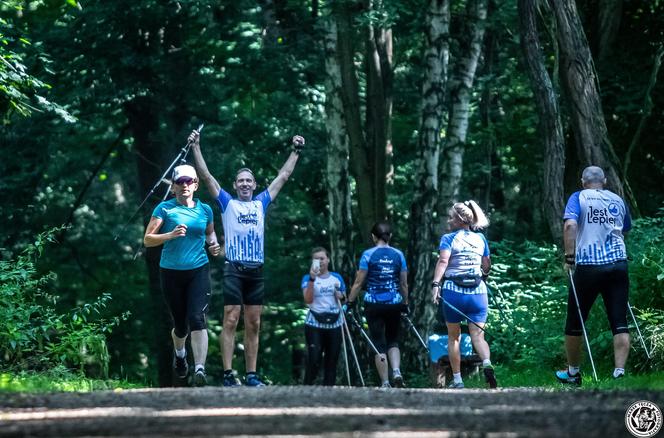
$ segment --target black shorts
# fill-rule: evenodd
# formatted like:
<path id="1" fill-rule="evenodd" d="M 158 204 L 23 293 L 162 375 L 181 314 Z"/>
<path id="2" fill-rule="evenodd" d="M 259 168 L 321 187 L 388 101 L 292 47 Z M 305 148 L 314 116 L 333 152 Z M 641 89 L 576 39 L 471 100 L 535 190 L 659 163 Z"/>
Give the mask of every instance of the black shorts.
<path id="1" fill-rule="evenodd" d="M 264 296 L 264 283 L 263 270 L 262 266 L 252 268 L 244 267 L 239 264 L 231 262 L 226 262 L 224 269 L 224 289 L 223 293 L 225 306 L 232 305 L 262 305 Z"/>
<path id="2" fill-rule="evenodd" d="M 364 312 L 368 325 L 371 339 L 379 353 L 385 353 L 391 348 L 398 347 L 398 340 L 400 328 L 400 323 L 402 304 L 390 304 L 366 303 Z"/>
<path id="3" fill-rule="evenodd" d="M 176 336 L 183 339 L 191 331 L 207 329 L 206 317 L 209 307 L 211 288 L 209 264 L 205 264 L 201 267 L 189 270 L 176 270 L 160 268 L 161 287 L 172 317 Z"/>
<path id="4" fill-rule="evenodd" d="M 579 302 L 579 307 L 585 323 L 590 311 L 598 295 L 602 296 L 607 315 L 613 334 L 629 333 L 627 321 L 629 281 L 626 261 L 621 261 L 610 264 L 602 265 L 577 265 L 573 278 Z M 568 294 L 567 316 L 565 334 L 572 336 L 581 336 L 583 332 L 572 288 L 570 286 Z"/>

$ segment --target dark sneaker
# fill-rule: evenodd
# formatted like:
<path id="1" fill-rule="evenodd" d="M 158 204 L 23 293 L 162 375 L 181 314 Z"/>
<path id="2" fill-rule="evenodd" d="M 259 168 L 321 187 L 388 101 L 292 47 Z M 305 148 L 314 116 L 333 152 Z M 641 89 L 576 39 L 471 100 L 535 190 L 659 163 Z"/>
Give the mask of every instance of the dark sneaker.
<path id="1" fill-rule="evenodd" d="M 393 383 L 394 387 L 399 388 L 403 388 L 404 386 L 404 380 L 402 375 L 400 374 L 402 373 L 396 372 L 398 373 L 393 373 Z"/>
<path id="2" fill-rule="evenodd" d="M 245 384 L 246 386 L 257 387 L 266 386 L 264 382 L 260 380 L 260 379 L 256 373 L 250 373 L 246 375 L 245 380 Z"/>
<path id="3" fill-rule="evenodd" d="M 226 387 L 235 387 L 240 386 L 240 383 L 238 379 L 232 374 L 224 373 L 223 382 L 223 386 Z"/>
<path id="4" fill-rule="evenodd" d="M 193 382 L 194 386 L 201 387 L 206 386 L 207 382 L 207 378 L 206 373 L 204 369 L 198 369 L 194 374 L 193 378 Z"/>
<path id="5" fill-rule="evenodd" d="M 176 376 L 181 379 L 185 379 L 188 374 L 188 364 L 186 359 L 186 355 L 182 358 L 176 356 L 178 355 L 174 355 L 173 364 L 173 368 Z"/>
<path id="6" fill-rule="evenodd" d="M 448 387 L 450 389 L 461 389 L 465 388 L 464 384 L 463 382 L 459 382 L 457 383 L 453 381 L 452 382 Z"/>
<path id="7" fill-rule="evenodd" d="M 582 381 L 582 377 L 580 372 L 574 375 L 570 375 L 568 369 L 563 369 L 565 370 L 560 370 L 555 373 L 556 377 L 561 383 L 574 385 L 581 386 Z"/>
<path id="8" fill-rule="evenodd" d="M 487 384 L 489 388 L 493 389 L 497 388 L 497 383 L 493 367 L 488 366 L 483 369 L 483 371 L 485 378 Z"/>

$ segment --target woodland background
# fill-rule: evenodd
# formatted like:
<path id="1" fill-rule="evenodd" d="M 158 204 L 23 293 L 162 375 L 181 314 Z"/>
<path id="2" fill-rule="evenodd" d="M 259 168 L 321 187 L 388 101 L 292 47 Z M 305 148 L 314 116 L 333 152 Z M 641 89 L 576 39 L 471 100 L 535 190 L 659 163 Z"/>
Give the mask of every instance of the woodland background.
<path id="1" fill-rule="evenodd" d="M 231 189 L 235 169 L 249 165 L 264 189 L 286 159 L 291 135 L 303 134 L 308 142 L 294 173 L 269 212 L 266 249 L 266 300 L 258 370 L 276 383 L 299 383 L 302 362 L 304 306 L 298 281 L 307 270 L 312 246 L 330 247 L 334 267 L 351 285 L 360 252 L 369 246 L 369 227 L 380 218 L 394 223 L 394 245 L 407 253 L 415 325 L 426 335 L 442 329 L 429 300 L 431 276 L 446 212 L 454 200 L 475 199 L 491 217 L 486 233 L 492 248 L 490 339 L 495 362 L 526 370 L 563 364 L 562 337 L 566 290 L 561 248 L 561 216 L 567 196 L 579 188 L 581 168 L 592 163 L 605 168 L 611 189 L 625 196 L 637 224 L 630 236 L 632 304 L 656 359 L 648 362 L 636 342 L 629 365 L 638 373 L 664 365 L 664 192 L 660 186 L 664 176 L 664 91 L 659 72 L 664 49 L 664 2 L 657 0 L 359 0 L 153 1 L 1 0 L 0 5 L 0 183 L 3 230 L 0 237 L 0 360 L 1 369 L 44 369 L 58 365 L 154 385 L 170 384 L 171 353 L 168 319 L 158 282 L 159 251 L 142 248 L 142 234 L 152 209 L 164 194 L 165 184 L 132 216 L 183 146 L 190 131 L 204 122 L 201 144 L 210 169 L 224 188 Z M 222 261 L 212 261 L 213 293 L 209 373 L 220 374 L 217 338 L 220 330 Z M 406 335 L 403 342 L 411 384 L 426 384 L 427 360 L 413 336 Z M 611 366 L 610 331 L 598 303 L 589 330 L 602 363 Z M 215 208 L 217 233 L 222 234 L 218 208 L 203 189 L 198 195 Z M 243 369 L 240 348 L 236 368 Z"/>

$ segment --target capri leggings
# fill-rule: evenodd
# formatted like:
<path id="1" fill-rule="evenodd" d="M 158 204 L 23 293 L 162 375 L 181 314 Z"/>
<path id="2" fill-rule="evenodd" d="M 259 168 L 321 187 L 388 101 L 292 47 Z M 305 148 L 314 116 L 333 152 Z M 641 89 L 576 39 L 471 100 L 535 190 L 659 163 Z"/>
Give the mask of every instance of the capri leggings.
<path id="1" fill-rule="evenodd" d="M 304 381 L 305 385 L 313 385 L 322 363 L 324 372 L 323 381 L 323 385 L 328 386 L 334 385 L 336 380 L 336 369 L 341 347 L 342 340 L 341 327 L 331 329 L 314 327 L 310 325 L 305 324 L 304 330 L 307 347 L 307 363 Z"/>
<path id="2" fill-rule="evenodd" d="M 368 325 L 371 339 L 379 352 L 384 354 L 391 348 L 398 348 L 398 341 L 400 326 L 401 304 L 385 304 L 365 303 L 365 315 Z"/>
<path id="3" fill-rule="evenodd" d="M 629 283 L 627 264 L 626 260 L 603 265 L 577 265 L 573 278 L 579 302 L 579 307 L 585 323 L 590 311 L 598 295 L 602 296 L 607 315 L 613 334 L 628 333 L 627 316 L 627 310 Z M 568 293 L 567 317 L 565 331 L 565 335 L 576 336 L 581 336 L 583 333 L 572 288 L 570 287 Z"/>
<path id="4" fill-rule="evenodd" d="M 164 295 L 172 317 L 176 336 L 180 338 L 185 338 L 190 331 L 203 330 L 207 328 L 206 317 L 209 307 L 211 287 L 209 264 L 205 264 L 201 267 L 189 270 L 176 270 L 161 268 L 160 273 L 162 291 Z"/>

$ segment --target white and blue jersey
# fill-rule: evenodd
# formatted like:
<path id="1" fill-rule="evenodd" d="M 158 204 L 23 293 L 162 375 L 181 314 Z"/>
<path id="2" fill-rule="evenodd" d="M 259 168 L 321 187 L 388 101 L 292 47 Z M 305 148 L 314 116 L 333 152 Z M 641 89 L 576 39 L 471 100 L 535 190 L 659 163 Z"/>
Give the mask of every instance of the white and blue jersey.
<path id="1" fill-rule="evenodd" d="M 444 235 L 441 238 L 439 250 L 446 250 L 450 251 L 449 261 L 446 270 L 444 274 L 444 278 L 464 276 L 474 276 L 478 277 L 482 275 L 481 267 L 482 257 L 490 257 L 489 245 L 484 235 L 473 231 L 461 229 Z M 445 280 L 441 288 L 467 294 L 470 293 L 480 294 L 487 293 L 486 287 L 482 281 L 476 288 L 465 288 L 456 284 L 450 280 Z"/>
<path id="2" fill-rule="evenodd" d="M 206 228 L 213 220 L 212 209 L 206 204 L 194 198 L 195 207 L 188 207 L 178 203 L 175 197 L 157 205 L 153 211 L 152 216 L 163 220 L 159 232 L 164 233 L 171 232 L 177 225 L 182 224 L 187 226 L 185 236 L 164 242 L 160 262 L 160 268 L 178 270 L 191 270 L 202 266 L 209 262 L 205 249 Z"/>
<path id="3" fill-rule="evenodd" d="M 629 212 L 623 200 L 617 195 L 610 191 L 601 189 L 585 189 L 572 194 L 567 203 L 563 218 L 576 220 L 578 225 L 576 239 L 576 255 L 575 260 L 577 265 L 604 265 L 627 259 L 623 233 L 631 229 L 631 220 Z"/>
<path id="4" fill-rule="evenodd" d="M 307 313 L 305 324 L 316 328 L 333 329 L 341 326 L 343 322 L 335 293 L 337 290 L 345 295 L 346 287 L 342 277 L 337 272 L 331 272 L 325 277 L 317 276 L 313 285 L 313 302 L 307 306 L 311 310 Z M 334 313 L 339 312 L 339 317 L 335 323 L 329 324 L 324 324 L 317 321 L 311 313 L 311 311 L 324 313 L 325 312 Z M 308 286 L 309 278 L 309 273 L 302 278 L 301 284 L 301 288 L 304 289 Z"/>
<path id="5" fill-rule="evenodd" d="M 233 198 L 226 190 L 221 189 L 217 201 L 221 210 L 225 240 L 225 251 L 227 260 L 248 265 L 262 265 L 264 261 L 264 228 L 266 211 L 271 202 L 271 198 L 267 190 L 262 192 L 249 201 L 244 201 Z"/>
<path id="6" fill-rule="evenodd" d="M 400 277 L 402 272 L 406 272 L 407 268 L 405 258 L 402 252 L 395 248 L 388 246 L 377 246 L 363 252 L 359 265 L 359 270 L 367 270 L 366 285 L 366 293 L 364 296 L 364 302 L 369 303 L 397 304 L 402 302 L 403 299 L 400 293 Z"/>

